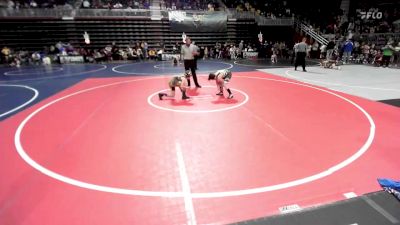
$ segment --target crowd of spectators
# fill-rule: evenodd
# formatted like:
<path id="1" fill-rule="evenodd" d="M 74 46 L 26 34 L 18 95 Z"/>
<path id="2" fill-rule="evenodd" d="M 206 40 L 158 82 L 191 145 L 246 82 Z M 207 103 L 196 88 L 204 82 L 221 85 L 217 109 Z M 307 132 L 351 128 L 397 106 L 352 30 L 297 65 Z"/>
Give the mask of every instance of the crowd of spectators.
<path id="1" fill-rule="evenodd" d="M 317 32 L 323 34 L 333 34 L 337 36 L 341 36 L 346 35 L 349 31 L 353 34 L 372 33 L 387 33 L 400 32 L 400 26 L 397 25 L 396 20 L 400 20 L 400 10 L 399 12 L 400 3 L 396 3 L 387 5 L 380 5 L 379 7 L 373 4 L 368 4 L 359 2 L 351 12 L 346 13 L 338 7 L 336 10 L 330 10 L 330 13 L 321 13 L 326 16 L 320 16 L 320 13 L 310 11 L 302 15 L 302 20 L 309 24 Z M 318 9 L 309 9 L 312 10 L 320 10 Z"/>
<path id="2" fill-rule="evenodd" d="M 151 4 L 150 0 L 84 0 L 82 4 L 82 8 L 98 8 L 119 9 L 150 9 Z M 218 8 L 218 3 L 212 2 L 205 0 L 160 0 L 158 5 L 152 5 L 158 8 L 164 10 L 204 10 L 213 11 Z"/>
<path id="3" fill-rule="evenodd" d="M 73 9 L 74 5 L 75 2 L 71 0 L 0 0 L 0 8 L 14 9 L 31 8 L 52 8 L 69 9 Z"/>
<path id="4" fill-rule="evenodd" d="M 48 60 L 54 63 L 59 63 L 62 56 L 83 56 L 84 62 L 93 63 L 97 63 L 110 62 L 116 60 L 161 60 L 161 56 L 164 51 L 164 47 L 162 43 L 150 47 L 147 42 L 139 42 L 135 43 L 133 42 L 125 46 L 119 46 L 114 42 L 100 49 L 78 48 L 69 43 L 62 43 L 60 42 L 49 47 L 45 47 L 42 51 L 35 51 L 31 52 L 22 50 L 16 51 L 6 46 L 1 49 L 0 58 L 0 63 L 15 66 L 34 64 L 45 64 Z"/>
<path id="5" fill-rule="evenodd" d="M 150 9 L 151 4 L 150 0 L 84 0 L 81 7 L 84 8 L 105 9 Z"/>
<path id="6" fill-rule="evenodd" d="M 302 18 L 316 32 L 324 35 L 331 34 L 329 39 L 331 43 L 327 46 L 314 41 L 310 40 L 307 54 L 308 58 L 329 58 L 333 57 L 346 63 L 350 62 L 379 65 L 386 65 L 390 64 L 398 66 L 400 45 L 398 37 L 383 36 L 373 39 L 374 35 L 378 33 L 391 33 L 400 32 L 400 25 L 393 23 L 400 18 L 398 7 L 376 7 L 372 4 L 357 5 L 358 10 L 352 13 L 346 14 L 338 7 L 333 11 L 331 5 L 321 7 L 308 7 L 296 8 L 294 1 L 284 1 L 272 0 L 263 2 L 252 0 L 223 0 L 228 8 L 234 8 L 238 11 L 247 11 L 272 18 L 290 16 L 295 15 Z M 157 59 L 164 50 L 161 44 L 158 49 L 149 49 L 147 43 L 136 43 L 121 47 L 112 44 L 100 50 L 76 49 L 67 44 L 53 46 L 39 53 L 29 53 L 22 51 L 15 53 L 6 47 L 2 49 L 2 61 L 10 64 L 10 59 L 16 58 L 23 62 L 27 58 L 34 59 L 44 55 L 58 55 L 63 54 L 84 56 L 87 62 L 97 62 L 113 60 L 142 59 Z M 204 46 L 200 48 L 202 55 L 206 58 L 236 59 L 242 57 L 244 51 L 258 51 L 261 57 L 270 57 L 274 55 L 278 57 L 285 57 L 290 56 L 293 49 L 286 44 L 281 42 L 276 43 L 266 42 L 262 44 L 256 43 L 234 43 L 228 42 L 223 44 L 218 43 L 214 46 Z M 150 8 L 150 0 L 93 0 L 83 0 L 83 8 Z M 218 4 L 205 0 L 160 0 L 160 8 L 174 10 L 215 10 Z M 30 7 L 50 7 L 56 5 L 68 5 L 68 0 L 56 0 L 50 1 L 36 0 L 7 0 L 7 8 Z M 174 46 L 173 52 L 177 52 L 181 48 L 177 42 Z M 366 13 L 370 12 L 368 16 L 361 17 L 362 12 Z M 381 17 L 371 16 L 379 12 Z M 294 7 L 293 11 L 290 6 Z"/>
<path id="7" fill-rule="evenodd" d="M 172 10 L 197 10 L 214 11 L 218 9 L 218 3 L 216 2 L 204 0 L 161 0 L 160 3 L 160 7 L 161 9 Z"/>
<path id="8" fill-rule="evenodd" d="M 293 15 L 292 10 L 287 1 L 275 0 L 265 1 L 247 0 L 249 1 L 237 0 L 224 0 L 226 7 L 235 9 L 239 12 L 251 12 L 257 15 L 266 16 L 264 17 L 275 19 L 273 18 L 290 17 Z"/>
<path id="9" fill-rule="evenodd" d="M 13 66 L 18 66 L 24 64 L 40 64 L 44 62 L 45 58 L 49 58 L 53 62 L 59 62 L 59 56 L 82 56 L 85 62 L 96 63 L 110 62 L 116 60 L 162 60 L 162 55 L 165 51 L 164 44 L 160 43 L 151 47 L 145 42 L 131 43 L 125 46 L 119 46 L 114 43 L 108 45 L 101 49 L 94 50 L 85 48 L 74 48 L 71 44 L 60 42 L 41 51 L 30 52 L 26 51 L 14 51 L 6 46 L 1 49 L 1 63 L 7 64 Z M 383 45 L 378 45 L 373 42 L 366 40 L 353 41 L 349 39 L 338 41 L 331 40 L 327 45 L 322 45 L 312 39 L 307 42 L 307 58 L 324 60 L 325 59 L 335 60 L 344 64 L 348 63 L 367 64 L 378 66 L 400 67 L 400 42 L 390 39 Z M 217 43 L 213 46 L 199 46 L 200 57 L 206 59 L 216 59 L 235 60 L 239 58 L 244 58 L 245 52 L 256 52 L 258 58 L 262 58 L 289 59 L 293 54 L 293 47 L 283 41 L 271 42 L 273 41 L 263 41 L 263 43 L 245 43 L 242 41 L 238 43 L 229 42 L 221 43 Z M 180 48 L 182 43 L 177 42 L 173 47 L 171 53 L 180 54 Z"/>
<path id="10" fill-rule="evenodd" d="M 150 9 L 150 0 L 85 0 L 81 1 L 67 0 L 5 0 L 0 0 L 0 8 L 14 9 L 27 8 L 48 8 L 71 9 L 77 8 L 96 9 Z M 76 4 L 78 1 L 78 5 Z"/>
<path id="11" fill-rule="evenodd" d="M 27 51 L 14 51 L 6 46 L 1 49 L 1 63 L 12 66 L 16 66 L 32 64 L 43 64 L 46 59 L 54 63 L 60 63 L 60 56 L 82 56 L 85 62 L 92 63 L 99 63 L 110 62 L 116 60 L 162 60 L 162 53 L 171 53 L 180 54 L 180 48 L 183 43 L 177 42 L 173 45 L 172 51 L 166 51 L 163 43 L 159 43 L 151 46 L 145 42 L 131 43 L 125 46 L 118 46 L 115 42 L 108 45 L 101 49 L 77 48 L 69 43 L 62 43 L 60 42 L 52 46 L 47 47 L 40 51 L 29 52 Z M 256 42 L 252 43 L 246 43 L 243 41 L 236 43 L 230 41 L 223 43 L 218 42 L 212 46 L 199 46 L 200 58 L 209 59 L 216 59 L 235 60 L 239 58 L 243 58 L 246 52 L 251 52 L 258 53 L 258 57 L 263 58 L 268 58 L 275 54 L 278 57 L 287 58 L 291 55 L 289 46 L 284 42 L 276 42 L 266 41 L 261 44 Z"/>
<path id="12" fill-rule="evenodd" d="M 396 18 L 400 20 L 400 15 L 397 10 L 380 12 L 383 18 L 372 18 L 372 16 L 368 18 L 367 17 L 363 18 L 361 16 L 363 11 L 366 15 L 369 11 L 372 14 L 378 12 L 376 8 L 372 8 L 365 11 L 361 10 L 357 10 L 358 13 L 356 15 L 349 18 L 341 11 L 337 14 L 331 17 L 331 18 L 327 23 L 323 23 L 315 21 L 316 20 L 305 19 L 306 23 L 311 25 L 311 26 L 317 33 L 324 34 L 332 34 L 337 36 L 341 36 L 345 35 L 350 32 L 353 34 L 372 33 L 387 33 L 400 32 L 400 27 L 394 23 Z"/>
<path id="13" fill-rule="evenodd" d="M 303 14 L 299 13 L 298 16 L 316 32 L 324 36 L 335 46 L 330 48 L 334 52 L 333 58 L 343 63 L 355 63 L 372 64 L 378 66 L 399 66 L 399 52 L 400 48 L 399 39 L 400 26 L 399 24 L 400 14 L 399 10 L 400 2 L 389 4 L 379 5 L 375 2 L 359 1 L 351 8 L 351 12 L 346 13 L 340 9 L 339 5 L 330 7 L 337 10 L 328 9 L 327 11 L 321 11 L 325 8 L 312 8 L 305 10 Z M 318 44 L 317 42 L 311 42 L 309 48 L 309 57 L 317 58 L 318 55 L 326 58 L 327 52 L 327 46 Z"/>
<path id="14" fill-rule="evenodd" d="M 81 1 L 69 0 L 0 0 L 0 8 L 16 9 L 25 8 L 54 8 L 71 9 L 75 8 L 94 9 L 149 9 L 152 4 L 151 0 L 85 0 Z M 214 11 L 219 9 L 219 5 L 217 1 L 207 0 L 160 0 L 158 5 L 153 5 L 160 9 L 167 10 L 195 10 Z"/>
<path id="15" fill-rule="evenodd" d="M 307 43 L 307 57 L 312 59 L 329 60 L 337 61 L 337 64 L 345 64 L 349 63 L 356 64 L 366 64 L 385 67 L 400 67 L 400 42 L 390 38 L 387 41 L 386 37 L 379 41 L 371 41 L 367 39 L 361 39 L 355 40 L 346 38 L 338 40 L 331 39 L 327 45 L 323 44 L 322 45 L 315 41 L 311 40 Z"/>

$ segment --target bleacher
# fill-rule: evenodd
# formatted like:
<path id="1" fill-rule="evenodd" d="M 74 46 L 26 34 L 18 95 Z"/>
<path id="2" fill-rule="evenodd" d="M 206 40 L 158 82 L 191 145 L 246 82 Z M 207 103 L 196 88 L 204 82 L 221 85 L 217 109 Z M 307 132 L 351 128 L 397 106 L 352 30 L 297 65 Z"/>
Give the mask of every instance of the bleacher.
<path id="1" fill-rule="evenodd" d="M 36 9 L 26 13 L 20 11 L 12 14 L 8 10 L 8 14 L 0 13 L 3 17 L 0 20 L 0 46 L 7 46 L 16 50 L 41 50 L 46 46 L 48 47 L 58 42 L 69 42 L 75 47 L 83 47 L 95 49 L 103 48 L 115 41 L 118 46 L 125 46 L 131 43 L 146 41 L 150 47 L 159 47 L 159 43 L 164 43 L 167 52 L 172 49 L 172 45 L 182 40 L 182 32 L 172 32 L 171 30 L 168 18 L 163 18 L 155 20 L 151 18 L 151 12 L 140 10 L 100 10 L 82 9 L 75 12 L 65 11 L 61 12 L 45 10 L 42 14 L 40 11 L 45 9 Z M 185 33 L 189 36 L 200 46 L 214 46 L 216 42 L 223 43 L 229 41 L 238 43 L 241 40 L 249 41 L 257 36 L 256 22 L 254 18 L 252 19 L 227 20 L 227 32 L 207 32 Z M 91 45 L 85 45 L 83 35 L 85 31 L 90 35 Z"/>

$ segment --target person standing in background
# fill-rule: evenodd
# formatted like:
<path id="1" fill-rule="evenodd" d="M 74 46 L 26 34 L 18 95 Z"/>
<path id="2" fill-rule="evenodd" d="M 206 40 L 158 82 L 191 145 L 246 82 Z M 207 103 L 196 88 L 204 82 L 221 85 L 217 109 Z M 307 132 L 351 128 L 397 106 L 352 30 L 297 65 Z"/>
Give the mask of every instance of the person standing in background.
<path id="1" fill-rule="evenodd" d="M 390 62 L 392 57 L 395 50 L 395 49 L 392 45 L 392 43 L 394 42 L 390 41 L 382 48 L 383 54 L 383 63 L 382 63 L 384 67 L 389 67 Z"/>
<path id="2" fill-rule="evenodd" d="M 353 48 L 354 47 L 353 43 L 349 38 L 345 43 L 343 47 L 343 62 L 344 64 L 348 63 L 349 60 L 352 54 Z"/>
<path id="3" fill-rule="evenodd" d="M 327 48 L 326 47 L 327 52 L 326 59 L 330 59 L 331 58 L 334 51 L 335 45 L 334 41 L 333 40 L 332 38 L 328 43 Z"/>
<path id="4" fill-rule="evenodd" d="M 400 60 L 400 41 L 397 46 L 395 48 L 394 62 L 396 67 L 397 67 Z"/>
<path id="5" fill-rule="evenodd" d="M 238 58 L 239 56 L 242 60 L 243 58 L 243 54 L 244 46 L 244 42 L 242 39 L 241 42 L 239 44 L 239 49 Z"/>
<path id="6" fill-rule="evenodd" d="M 143 44 L 142 50 L 143 49 L 144 58 L 147 59 L 148 59 L 148 44 L 149 43 L 145 42 Z"/>

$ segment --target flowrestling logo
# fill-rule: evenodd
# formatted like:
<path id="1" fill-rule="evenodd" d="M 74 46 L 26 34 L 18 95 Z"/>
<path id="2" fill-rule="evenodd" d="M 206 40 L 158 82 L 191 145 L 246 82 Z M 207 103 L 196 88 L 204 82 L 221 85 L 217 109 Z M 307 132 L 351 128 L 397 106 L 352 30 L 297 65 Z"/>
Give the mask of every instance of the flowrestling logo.
<path id="1" fill-rule="evenodd" d="M 383 15 L 383 13 L 381 12 L 373 12 L 369 11 L 367 12 L 363 12 L 361 11 L 359 15 L 360 15 L 361 19 L 365 20 L 372 19 L 382 19 Z"/>

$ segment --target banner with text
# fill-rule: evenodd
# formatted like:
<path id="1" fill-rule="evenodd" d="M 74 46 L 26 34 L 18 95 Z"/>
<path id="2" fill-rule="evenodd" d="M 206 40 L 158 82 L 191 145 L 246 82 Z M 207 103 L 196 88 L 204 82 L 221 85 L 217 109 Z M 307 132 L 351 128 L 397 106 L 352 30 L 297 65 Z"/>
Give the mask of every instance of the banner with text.
<path id="1" fill-rule="evenodd" d="M 173 11 L 169 11 L 169 19 L 172 32 L 227 32 L 227 14 L 224 12 L 195 12 Z"/>

